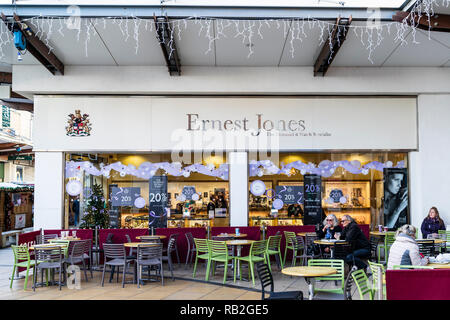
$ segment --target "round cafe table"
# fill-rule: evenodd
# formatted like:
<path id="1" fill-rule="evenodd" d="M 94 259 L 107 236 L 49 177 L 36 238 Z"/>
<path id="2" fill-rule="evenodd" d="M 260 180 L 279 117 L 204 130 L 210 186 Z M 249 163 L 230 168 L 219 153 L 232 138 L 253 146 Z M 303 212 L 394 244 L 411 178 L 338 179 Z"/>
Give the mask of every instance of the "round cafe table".
<path id="1" fill-rule="evenodd" d="M 387 233 L 383 231 L 379 232 L 381 231 L 370 231 L 370 233 L 369 234 L 373 236 L 382 237 L 384 237 L 386 234 Z"/>
<path id="2" fill-rule="evenodd" d="M 124 246 L 128 248 L 137 248 L 139 246 L 148 246 L 157 245 L 156 243 L 152 243 L 138 242 L 131 242 L 129 243 L 124 243 Z"/>
<path id="3" fill-rule="evenodd" d="M 236 246 L 237 256 L 239 257 L 241 256 L 241 252 L 242 246 L 246 245 L 250 245 L 256 240 L 228 240 L 227 242 L 226 240 L 226 245 L 232 246 Z M 237 266 L 234 266 L 238 268 L 237 270 L 238 274 L 237 275 L 240 279 L 240 260 L 237 260 Z M 247 279 L 242 279 L 245 280 Z"/>
<path id="4" fill-rule="evenodd" d="M 81 240 L 81 238 L 75 237 L 68 237 L 66 238 L 60 238 L 48 239 L 48 241 L 49 243 L 61 241 L 65 241 L 69 242 L 70 241 L 77 241 Z"/>
<path id="5" fill-rule="evenodd" d="M 136 239 L 140 240 L 145 239 L 153 239 L 157 238 L 162 239 L 168 238 L 164 235 L 145 235 L 141 236 L 137 236 Z"/>
<path id="6" fill-rule="evenodd" d="M 300 266 L 298 267 L 290 267 L 282 269 L 282 273 L 286 275 L 293 276 L 304 277 L 304 278 L 308 285 L 309 296 L 309 300 L 312 300 L 314 295 L 314 289 L 315 277 L 325 276 L 334 274 L 338 273 L 336 269 L 328 267 L 306 266 Z"/>
<path id="7" fill-rule="evenodd" d="M 67 244 L 60 244 L 62 243 L 57 244 L 53 244 L 49 243 L 50 244 L 36 244 L 32 246 L 29 247 L 29 250 L 34 250 L 35 248 L 47 250 L 51 250 L 56 249 L 60 247 L 63 248 L 67 247 Z"/>
<path id="8" fill-rule="evenodd" d="M 299 236 L 306 237 L 306 235 L 316 235 L 316 233 L 314 232 L 300 232 L 296 234 Z"/>
<path id="9" fill-rule="evenodd" d="M 322 240 L 315 240 L 314 243 L 317 244 L 321 245 L 330 246 L 330 258 L 333 259 L 334 257 L 334 249 L 336 245 L 344 245 L 349 243 L 347 241 L 341 240 L 332 241 L 324 239 L 320 239 Z"/>
<path id="10" fill-rule="evenodd" d="M 430 267 L 432 267 L 438 269 L 450 269 L 450 263 L 429 263 L 425 266 Z"/>
<path id="11" fill-rule="evenodd" d="M 229 238 L 227 237 L 238 238 L 243 238 L 247 237 L 247 234 L 239 233 L 241 234 L 225 233 L 224 234 L 220 234 L 213 236 L 216 237 L 225 237 Z"/>

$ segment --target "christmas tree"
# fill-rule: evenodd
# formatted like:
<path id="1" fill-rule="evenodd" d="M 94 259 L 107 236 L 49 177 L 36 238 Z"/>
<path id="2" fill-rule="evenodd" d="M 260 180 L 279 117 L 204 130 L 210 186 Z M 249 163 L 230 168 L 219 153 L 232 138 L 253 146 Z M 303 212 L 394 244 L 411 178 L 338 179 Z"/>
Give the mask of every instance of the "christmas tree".
<path id="1" fill-rule="evenodd" d="M 80 228 L 89 229 L 93 229 L 97 226 L 100 228 L 109 228 L 109 216 L 107 210 L 106 211 L 105 199 L 103 195 L 102 187 L 98 184 L 94 184 L 92 189 L 92 193 L 86 202 L 86 207 Z"/>

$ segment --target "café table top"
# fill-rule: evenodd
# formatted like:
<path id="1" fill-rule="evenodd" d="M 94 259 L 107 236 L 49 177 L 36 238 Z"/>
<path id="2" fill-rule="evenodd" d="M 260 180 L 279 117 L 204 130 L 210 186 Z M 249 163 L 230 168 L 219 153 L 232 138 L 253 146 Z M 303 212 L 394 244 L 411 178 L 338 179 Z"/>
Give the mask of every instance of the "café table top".
<path id="1" fill-rule="evenodd" d="M 159 245 L 159 243 L 153 243 L 137 242 L 130 242 L 128 243 L 124 243 L 124 246 L 127 247 L 137 248 L 139 246 L 146 246 Z"/>
<path id="2" fill-rule="evenodd" d="M 220 234 L 213 236 L 216 237 L 225 237 L 242 238 L 247 237 L 247 234 L 239 233 L 241 234 L 229 233 L 223 233 L 225 234 Z"/>
<path id="3" fill-rule="evenodd" d="M 385 231 L 379 232 L 381 231 L 370 231 L 370 235 L 377 236 L 385 236 L 386 234 L 386 232 Z"/>
<path id="4" fill-rule="evenodd" d="M 333 268 L 329 267 L 307 266 L 299 266 L 297 267 L 290 267 L 282 269 L 281 272 L 286 275 L 295 276 L 308 277 L 312 277 L 325 276 L 335 274 L 337 273 L 337 270 Z"/>
<path id="5" fill-rule="evenodd" d="M 36 244 L 32 246 L 29 247 L 29 250 L 34 250 L 35 248 L 49 250 L 55 249 L 61 247 L 59 248 L 63 248 L 67 247 L 67 244 L 52 244 L 48 243 L 50 244 Z"/>
<path id="6" fill-rule="evenodd" d="M 431 240 L 435 242 L 433 243 L 441 244 L 439 243 L 444 243 L 447 241 L 443 239 L 416 239 L 416 242 L 423 242 L 429 241 Z"/>
<path id="7" fill-rule="evenodd" d="M 450 263 L 429 263 L 425 266 L 430 267 L 432 267 L 438 269 L 446 269 L 450 268 Z"/>
<path id="8" fill-rule="evenodd" d="M 230 245 L 237 245 L 235 246 L 244 245 L 250 245 L 256 240 L 229 240 L 225 242 L 227 243 L 225 244 Z"/>
<path id="9" fill-rule="evenodd" d="M 314 232 L 301 232 L 297 233 L 297 235 L 305 237 L 307 235 L 316 235 L 316 233 Z"/>
<path id="10" fill-rule="evenodd" d="M 142 236 L 138 236 L 135 238 L 139 240 L 144 239 L 156 239 L 154 238 L 164 239 L 168 237 L 164 235 L 144 235 Z"/>
<path id="11" fill-rule="evenodd" d="M 339 244 L 337 245 L 344 244 L 348 244 L 348 242 L 341 240 L 335 241 L 331 241 L 323 239 L 319 239 L 321 240 L 315 240 L 314 242 L 315 244 L 326 245 L 332 245 Z"/>
<path id="12" fill-rule="evenodd" d="M 48 239 L 48 242 L 52 242 L 61 241 L 77 241 L 81 240 L 81 238 L 75 237 L 69 237 L 65 238 L 60 238 Z"/>

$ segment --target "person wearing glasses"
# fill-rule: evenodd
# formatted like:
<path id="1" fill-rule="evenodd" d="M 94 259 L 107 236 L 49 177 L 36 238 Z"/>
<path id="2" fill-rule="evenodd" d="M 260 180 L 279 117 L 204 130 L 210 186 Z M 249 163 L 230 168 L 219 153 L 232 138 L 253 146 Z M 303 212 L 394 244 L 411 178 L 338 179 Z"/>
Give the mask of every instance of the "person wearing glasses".
<path id="1" fill-rule="evenodd" d="M 358 269 L 366 269 L 367 265 L 363 261 L 361 258 L 369 258 L 371 254 L 370 248 L 370 244 L 368 240 L 357 224 L 352 217 L 348 215 L 344 215 L 341 219 L 341 222 L 344 228 L 343 228 L 340 239 L 347 241 L 351 244 L 351 253 L 346 256 L 345 262 L 351 265 L 355 264 Z"/>
<path id="2" fill-rule="evenodd" d="M 419 251 L 419 247 L 415 239 L 416 229 L 414 226 L 406 224 L 399 228 L 396 233 L 395 240 L 391 247 L 389 251 L 389 255 L 388 260 L 387 269 L 393 269 L 393 265 L 405 265 L 424 266 L 428 264 L 429 260 L 428 258 L 421 255 Z"/>
<path id="3" fill-rule="evenodd" d="M 321 239 L 325 238 L 326 239 L 334 239 L 335 237 L 335 233 L 341 233 L 342 229 L 337 218 L 334 214 L 329 214 L 325 219 L 323 222 L 322 226 L 319 227 L 316 232 L 317 236 Z M 321 246 L 321 250 L 327 253 L 331 252 L 330 251 L 330 247 L 328 246 Z"/>

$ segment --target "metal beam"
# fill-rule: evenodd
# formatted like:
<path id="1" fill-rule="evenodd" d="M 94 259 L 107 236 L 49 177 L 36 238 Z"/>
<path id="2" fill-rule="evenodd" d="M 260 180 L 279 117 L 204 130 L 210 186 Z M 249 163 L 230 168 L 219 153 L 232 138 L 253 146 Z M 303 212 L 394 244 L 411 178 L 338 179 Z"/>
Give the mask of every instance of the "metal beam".
<path id="1" fill-rule="evenodd" d="M 166 17 L 156 17 L 155 15 L 154 19 L 156 32 L 157 34 L 157 39 L 160 44 L 161 49 L 169 72 L 171 76 L 176 75 L 181 75 L 181 67 L 177 48 L 174 37 L 171 36 L 173 26 L 168 23 L 169 19 Z"/>
<path id="2" fill-rule="evenodd" d="M 9 21 L 7 17 L 2 13 L 1 16 L 3 21 L 10 31 L 12 32 L 15 24 L 19 25 L 20 28 L 27 41 L 26 50 L 30 53 L 45 67 L 54 75 L 59 74 L 64 75 L 64 66 L 62 62 L 51 51 L 34 33 L 26 24 L 22 22 L 18 16 L 14 14 L 14 21 Z"/>
<path id="3" fill-rule="evenodd" d="M 34 102 L 28 99 L 12 98 L 10 99 L 1 99 L 2 104 L 6 106 L 16 110 L 20 110 L 32 112 L 34 111 Z"/>
<path id="4" fill-rule="evenodd" d="M 418 15 L 413 13 L 405 12 L 397 12 L 392 18 L 392 20 L 402 23 L 404 21 L 409 25 L 413 24 L 415 26 L 420 29 L 432 31 L 445 32 L 450 32 L 450 15 L 441 14 L 435 13 L 428 21 L 428 16 L 425 14 L 422 15 L 420 21 Z M 412 24 L 411 18 L 411 13 L 414 21 Z"/>
<path id="5" fill-rule="evenodd" d="M 322 48 L 314 65 L 314 76 L 320 75 L 325 76 L 328 69 L 344 42 L 346 38 L 350 25 L 352 21 L 351 15 L 349 19 L 338 18 L 335 25 L 331 35 L 331 41 L 328 37 Z"/>
<path id="6" fill-rule="evenodd" d="M 159 5 L 79 5 L 75 7 L 80 9 L 80 17 L 92 18 L 115 17 L 129 17 L 152 18 L 155 16 L 167 16 L 171 19 L 175 19 L 195 17 L 202 18 L 233 19 L 246 19 L 251 20 L 274 19 L 305 19 L 312 18 L 322 20 L 335 20 L 337 16 L 352 16 L 354 21 L 365 21 L 373 18 L 372 13 L 363 7 L 287 7 L 227 6 L 203 6 L 175 5 L 165 4 L 163 7 Z M 72 11 L 68 10 L 69 6 L 65 5 L 25 5 L 18 4 L 14 5 L 0 5 L 0 12 L 3 12 L 7 17 L 12 17 L 15 12 L 20 12 L 22 18 L 41 17 L 73 17 Z M 383 21 L 391 21 L 392 16 L 402 8 L 379 8 L 380 12 L 380 19 Z"/>

